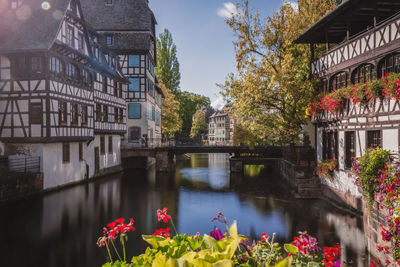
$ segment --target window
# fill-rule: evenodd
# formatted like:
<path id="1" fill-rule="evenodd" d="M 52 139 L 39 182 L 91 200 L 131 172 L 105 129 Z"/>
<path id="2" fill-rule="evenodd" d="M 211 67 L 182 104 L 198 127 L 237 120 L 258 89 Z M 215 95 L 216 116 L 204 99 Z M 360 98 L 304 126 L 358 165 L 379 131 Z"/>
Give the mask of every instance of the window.
<path id="1" fill-rule="evenodd" d="M 129 78 L 129 83 L 130 81 L 129 87 L 129 91 L 137 92 L 140 91 L 140 78 Z"/>
<path id="2" fill-rule="evenodd" d="M 336 74 L 331 78 L 330 83 L 330 91 L 332 91 L 338 89 L 342 87 L 347 86 L 347 74 L 346 72 L 342 72 L 337 74 Z"/>
<path id="3" fill-rule="evenodd" d="M 19 70 L 23 70 L 23 71 L 27 69 L 28 66 L 27 59 L 25 56 L 22 56 L 18 57 L 17 65 Z"/>
<path id="4" fill-rule="evenodd" d="M 381 131 L 377 130 L 373 130 L 375 131 L 367 131 L 367 148 L 372 148 L 381 147 L 382 140 L 381 137 Z"/>
<path id="5" fill-rule="evenodd" d="M 71 125 L 78 125 L 78 104 L 71 104 Z"/>
<path id="6" fill-rule="evenodd" d="M 381 78 L 385 76 L 386 74 L 394 72 L 395 73 L 399 73 L 400 71 L 400 54 L 390 54 L 381 61 L 379 62 L 378 66 L 378 70 L 377 74 L 378 78 Z"/>
<path id="7" fill-rule="evenodd" d="M 113 153 L 113 143 L 112 136 L 109 136 L 108 139 L 108 153 L 111 154 Z"/>
<path id="8" fill-rule="evenodd" d="M 108 122 L 108 107 L 107 105 L 103 105 L 103 120 L 104 122 Z"/>
<path id="9" fill-rule="evenodd" d="M 76 66 L 70 63 L 67 63 L 66 68 L 66 73 L 69 78 L 73 79 L 78 78 L 78 70 Z"/>
<path id="10" fill-rule="evenodd" d="M 154 83 L 150 80 L 148 80 L 148 91 L 150 95 L 154 97 L 155 92 Z"/>
<path id="11" fill-rule="evenodd" d="M 147 63 L 148 71 L 152 74 L 153 78 L 155 74 L 154 73 L 154 66 L 150 58 L 148 58 L 148 65 Z"/>
<path id="12" fill-rule="evenodd" d="M 129 55 L 128 60 L 128 66 L 131 67 L 140 67 L 140 56 L 138 55 Z"/>
<path id="13" fill-rule="evenodd" d="M 117 107 L 114 107 L 114 122 L 118 122 L 119 120 L 119 111 Z"/>
<path id="14" fill-rule="evenodd" d="M 78 33 L 78 48 L 80 51 L 84 51 L 85 49 L 84 50 L 85 41 L 83 33 Z"/>
<path id="15" fill-rule="evenodd" d="M 105 153 L 105 138 L 106 137 L 102 136 L 100 138 L 100 152 L 103 156 Z"/>
<path id="16" fill-rule="evenodd" d="M 82 72 L 81 75 L 83 84 L 87 87 L 90 87 L 92 82 L 92 79 L 90 74 L 87 70 L 83 69 L 82 68 Z"/>
<path id="17" fill-rule="evenodd" d="M 43 103 L 30 103 L 29 116 L 30 114 L 30 123 L 33 124 L 42 124 L 43 113 L 42 104 Z"/>
<path id="18" fill-rule="evenodd" d="M 81 122 L 82 126 L 87 126 L 88 122 L 88 107 L 83 105 L 81 107 Z"/>
<path id="19" fill-rule="evenodd" d="M 115 80 L 114 81 L 114 96 L 118 96 L 118 87 L 119 83 Z"/>
<path id="20" fill-rule="evenodd" d="M 102 82 L 103 88 L 103 92 L 106 93 L 107 93 L 107 77 L 105 76 L 103 76 L 103 81 Z"/>
<path id="21" fill-rule="evenodd" d="M 355 151 L 355 132 L 345 132 L 345 167 L 347 168 L 351 168 L 352 166 L 352 158 L 354 158 L 356 156 Z"/>
<path id="22" fill-rule="evenodd" d="M 156 107 L 152 106 L 151 113 L 151 120 L 154 121 L 155 121 L 155 108 Z"/>
<path id="23" fill-rule="evenodd" d="M 131 103 L 128 105 L 129 119 L 140 119 L 141 117 L 141 104 L 139 103 Z"/>
<path id="24" fill-rule="evenodd" d="M 372 80 L 373 78 L 373 74 L 374 66 L 371 64 L 365 64 L 360 66 L 354 70 L 352 76 L 352 80 L 353 84 L 360 83 L 364 83 Z"/>
<path id="25" fill-rule="evenodd" d="M 74 47 L 74 30 L 73 26 L 69 25 L 67 25 L 66 34 L 66 42 L 69 46 Z"/>
<path id="26" fill-rule="evenodd" d="M 141 128 L 139 127 L 130 127 L 129 130 L 129 140 L 139 140 L 141 137 Z"/>
<path id="27" fill-rule="evenodd" d="M 63 72 L 63 66 L 61 60 L 55 57 L 51 57 L 49 63 L 50 67 L 49 65 L 50 72 L 52 72 L 58 74 L 62 72 Z"/>
<path id="28" fill-rule="evenodd" d="M 62 161 L 65 163 L 70 162 L 70 144 L 68 143 L 63 143 L 62 146 Z"/>
<path id="29" fill-rule="evenodd" d="M 106 44 L 109 46 L 113 45 L 113 36 L 111 35 L 106 35 Z"/>
<path id="30" fill-rule="evenodd" d="M 65 102 L 59 102 L 59 107 L 58 105 L 59 111 L 59 124 L 67 124 L 67 103 Z"/>
<path id="31" fill-rule="evenodd" d="M 118 85 L 119 85 L 119 97 L 122 98 L 123 96 L 123 85 L 121 81 Z"/>
<path id="32" fill-rule="evenodd" d="M 83 146 L 82 142 L 79 142 L 79 161 L 83 161 Z"/>
<path id="33" fill-rule="evenodd" d="M 338 136 L 337 132 L 324 132 L 323 135 L 323 158 L 326 159 L 337 159 L 338 157 Z"/>
<path id="34" fill-rule="evenodd" d="M 96 104 L 96 121 L 101 121 L 102 119 L 101 113 L 102 114 L 101 108 L 101 104 Z"/>
<path id="35" fill-rule="evenodd" d="M 122 123 L 123 123 L 124 116 L 122 107 L 120 110 L 119 108 L 119 122 Z"/>
<path id="36" fill-rule="evenodd" d="M 42 71 L 42 64 L 41 57 L 39 57 L 33 56 L 35 57 L 31 57 L 31 68 L 32 72 L 37 73 Z"/>
<path id="37" fill-rule="evenodd" d="M 105 3 L 106 6 L 112 6 L 113 4 L 113 0 L 106 0 Z"/>

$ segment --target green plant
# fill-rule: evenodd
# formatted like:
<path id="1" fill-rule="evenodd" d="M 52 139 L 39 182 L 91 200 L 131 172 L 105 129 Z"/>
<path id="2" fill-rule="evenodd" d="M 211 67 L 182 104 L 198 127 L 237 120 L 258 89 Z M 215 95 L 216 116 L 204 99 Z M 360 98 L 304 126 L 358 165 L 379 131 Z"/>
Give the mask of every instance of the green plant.
<path id="1" fill-rule="evenodd" d="M 379 192 L 379 178 L 381 173 L 380 171 L 385 169 L 387 164 L 390 160 L 390 152 L 379 147 L 375 148 L 370 148 L 365 151 L 365 154 L 358 159 L 354 160 L 353 163 L 352 171 L 356 178 L 356 184 L 362 188 L 364 195 L 370 207 L 371 207 L 375 194 Z"/>

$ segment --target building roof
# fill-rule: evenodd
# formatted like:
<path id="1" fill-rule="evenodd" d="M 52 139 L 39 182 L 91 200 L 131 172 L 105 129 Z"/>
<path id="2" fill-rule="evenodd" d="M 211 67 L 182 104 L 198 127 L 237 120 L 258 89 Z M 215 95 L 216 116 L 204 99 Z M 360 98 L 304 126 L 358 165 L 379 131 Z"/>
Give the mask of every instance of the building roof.
<path id="1" fill-rule="evenodd" d="M 0 4 L 0 51 L 15 52 L 38 50 L 49 50 L 55 39 L 64 17 L 70 0 L 46 0 L 50 5 L 50 9 L 46 10 L 42 8 L 43 0 L 26 0 L 21 6 L 16 9 L 2 9 Z"/>
<path id="2" fill-rule="evenodd" d="M 154 25 L 156 21 L 153 13 L 149 7 L 147 0 L 114 0 L 114 5 L 105 5 L 105 0 L 81 0 L 81 4 L 85 18 L 96 30 L 107 31 L 105 30 L 114 31 L 118 30 L 141 31 L 145 30 L 154 32 Z"/>
<path id="3" fill-rule="evenodd" d="M 347 29 L 350 29 L 350 36 L 353 36 L 374 26 L 374 15 L 376 18 L 377 23 L 382 22 L 400 11 L 400 2 L 397 0 L 344 0 L 328 13 L 299 36 L 294 42 L 297 43 L 325 43 L 327 38 L 329 43 L 341 43 L 347 36 Z"/>

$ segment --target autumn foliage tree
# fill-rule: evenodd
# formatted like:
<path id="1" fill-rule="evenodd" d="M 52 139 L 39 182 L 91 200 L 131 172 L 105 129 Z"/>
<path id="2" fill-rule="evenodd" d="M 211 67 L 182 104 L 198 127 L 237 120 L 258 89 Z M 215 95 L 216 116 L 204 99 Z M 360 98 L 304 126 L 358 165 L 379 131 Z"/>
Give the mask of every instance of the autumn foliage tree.
<path id="1" fill-rule="evenodd" d="M 305 111 L 314 93 L 313 84 L 308 78 L 310 71 L 310 46 L 294 44 L 293 41 L 305 30 L 333 7 L 333 2 L 326 0 L 305 0 L 299 1 L 299 9 L 288 3 L 284 3 L 277 12 L 264 20 L 260 19 L 258 13 L 249 8 L 247 0 L 237 6 L 238 12 L 231 18 L 227 19 L 227 23 L 234 33 L 237 39 L 234 43 L 235 49 L 238 75 L 229 74 L 225 84 L 221 85 L 223 94 L 233 105 L 236 121 L 242 136 L 249 136 L 265 142 L 279 144 L 297 141 L 306 120 Z"/>
<path id="2" fill-rule="evenodd" d="M 163 83 L 164 82 L 159 82 L 158 86 L 160 87 L 164 95 L 164 98 L 162 104 L 162 133 L 168 136 L 173 137 L 175 133 L 181 130 L 182 126 L 182 120 L 179 115 L 179 102 L 175 98 L 175 96 L 170 89 L 167 88 Z"/>
<path id="3" fill-rule="evenodd" d="M 199 137 L 203 135 L 207 134 L 208 126 L 206 120 L 206 116 L 204 111 L 200 109 L 201 110 L 197 110 L 193 117 L 193 121 L 190 134 L 190 137 L 195 138 L 195 137 Z"/>

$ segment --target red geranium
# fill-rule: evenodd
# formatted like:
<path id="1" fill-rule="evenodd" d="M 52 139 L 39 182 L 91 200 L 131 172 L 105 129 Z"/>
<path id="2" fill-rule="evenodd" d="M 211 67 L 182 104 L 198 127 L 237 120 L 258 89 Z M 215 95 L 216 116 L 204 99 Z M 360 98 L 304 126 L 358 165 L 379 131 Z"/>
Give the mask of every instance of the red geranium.
<path id="1" fill-rule="evenodd" d="M 161 228 L 159 229 L 158 229 L 151 235 L 156 236 L 160 236 L 166 238 L 170 238 L 171 236 L 170 232 L 169 234 L 170 228 L 164 228 L 166 229 Z"/>
<path id="2" fill-rule="evenodd" d="M 157 211 L 158 221 L 159 221 L 163 220 L 165 224 L 166 222 L 167 224 L 168 220 L 171 220 L 171 216 L 167 214 L 167 208 L 165 208 L 162 210 L 158 209 Z"/>

